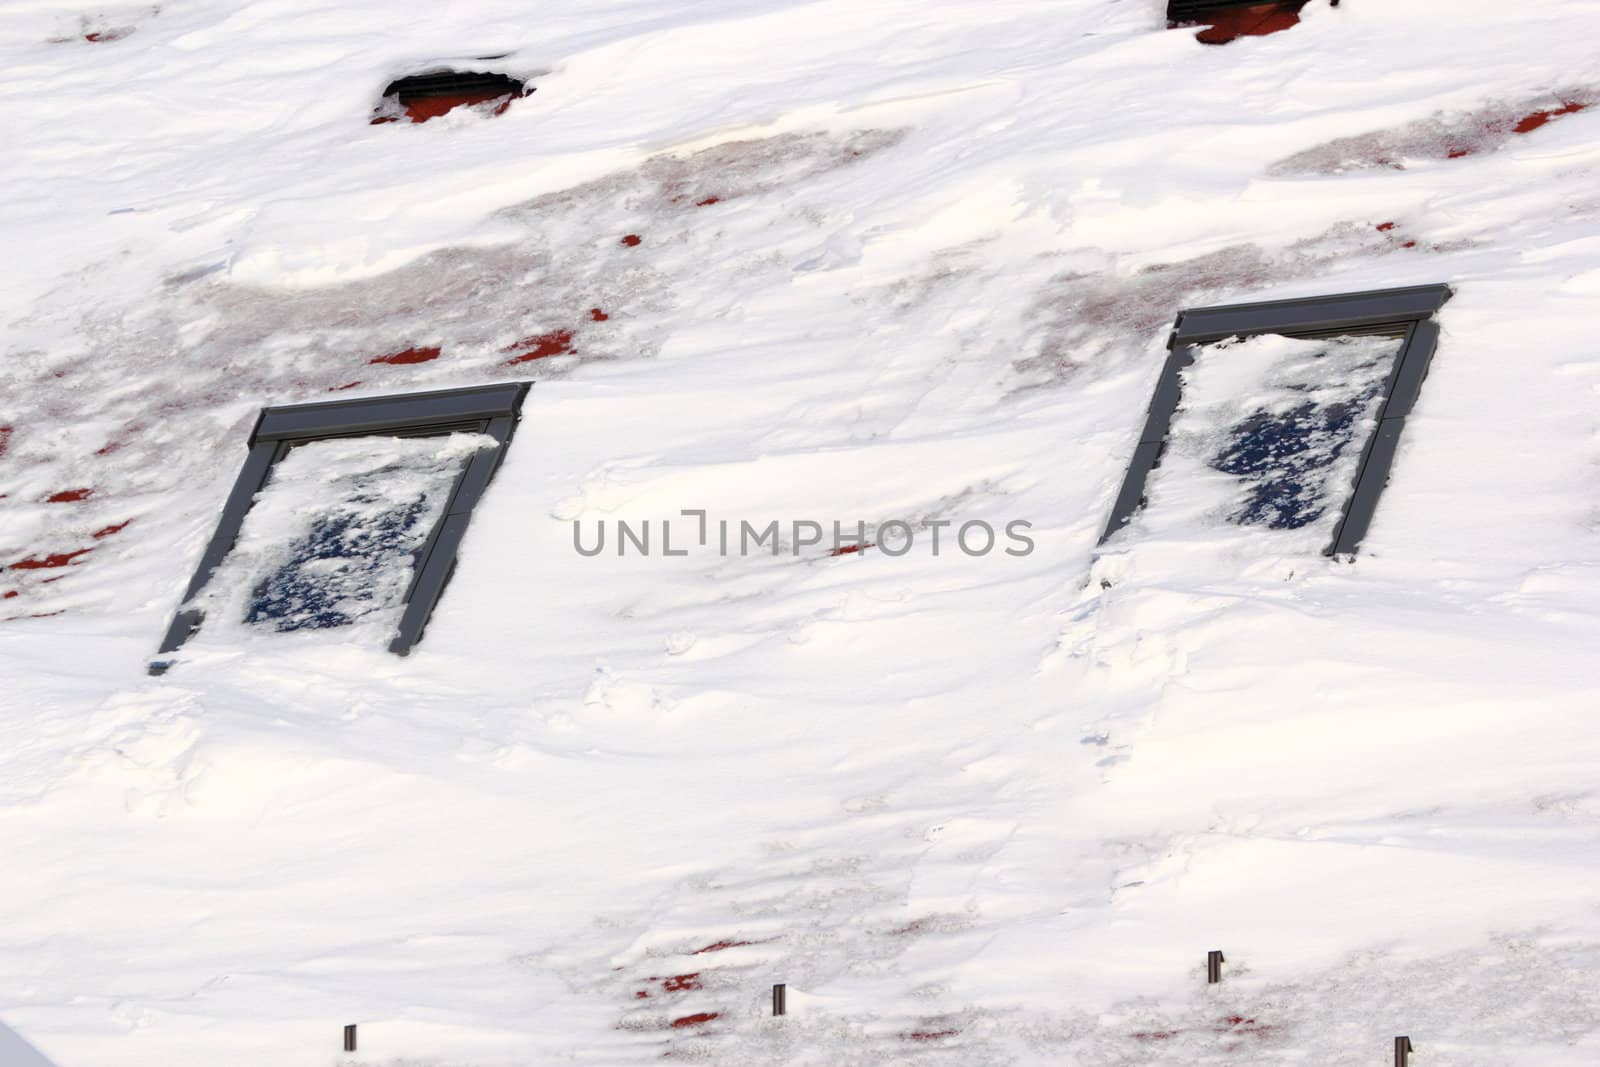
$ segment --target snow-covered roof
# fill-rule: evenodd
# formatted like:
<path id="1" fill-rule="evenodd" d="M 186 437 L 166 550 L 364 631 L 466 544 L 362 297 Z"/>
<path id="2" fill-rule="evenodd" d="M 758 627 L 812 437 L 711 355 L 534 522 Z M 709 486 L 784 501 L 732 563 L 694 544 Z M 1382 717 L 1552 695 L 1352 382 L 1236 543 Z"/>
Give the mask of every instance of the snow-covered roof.
<path id="1" fill-rule="evenodd" d="M 1419 1063 L 1585 1065 L 1600 1050 L 1594 700 L 1600 669 L 1599 419 L 1600 89 L 1592 5 L 1579 0 L 1310 0 L 1286 30 L 1211 47 L 1168 22 L 1165 0 L 701 0 L 677 2 L 79 6 L 44 0 L 0 9 L 8 149 L 0 155 L 0 345 L 8 366 L 0 419 L 0 1019 L 61 1067 L 358 1065 L 925 1064 L 1384 1063 L 1409 1034 Z M 146 672 L 224 510 L 261 408 L 532 380 L 515 438 L 474 511 L 423 642 L 402 658 L 371 627 L 250 625 L 244 603 L 324 508 L 427 501 L 481 440 L 346 438 L 281 459 L 207 623 L 161 677 Z M 1321 539 L 1236 521 L 1239 486 L 1214 464 L 1224 429 L 1307 395 L 1367 426 L 1370 385 L 1396 357 L 1382 346 L 1247 337 L 1200 354 L 1166 462 L 1130 525 L 1099 545 L 1185 309 L 1446 284 L 1437 346 L 1358 556 L 1324 557 Z M 403 77 L 446 69 L 504 74 L 534 90 L 410 122 L 383 91 Z M 404 554 L 442 514 L 421 516 L 382 552 Z M 1222 983 L 1205 983 L 1207 951 L 1226 952 Z"/>

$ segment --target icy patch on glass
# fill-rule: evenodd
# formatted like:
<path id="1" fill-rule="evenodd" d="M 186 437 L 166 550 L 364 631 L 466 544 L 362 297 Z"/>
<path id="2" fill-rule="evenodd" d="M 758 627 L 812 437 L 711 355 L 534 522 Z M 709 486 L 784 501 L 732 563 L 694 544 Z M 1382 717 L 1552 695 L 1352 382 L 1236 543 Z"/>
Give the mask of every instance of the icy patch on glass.
<path id="1" fill-rule="evenodd" d="M 1295 339 L 1272 334 L 1197 347 L 1194 364 L 1183 372 L 1183 394 L 1152 489 L 1152 504 L 1167 513 L 1162 522 L 1188 520 L 1214 526 L 1218 521 L 1281 530 L 1304 530 L 1326 538 L 1354 481 L 1362 444 L 1375 426 L 1384 385 L 1403 341 L 1389 336 L 1347 336 L 1324 339 Z"/>
<path id="2" fill-rule="evenodd" d="M 315 441 L 296 446 L 273 467 L 270 479 L 246 517 L 237 542 L 199 602 L 207 616 L 225 624 L 236 620 L 253 629 L 281 632 L 363 625 L 393 629 L 413 573 L 414 558 L 439 518 L 457 476 L 475 451 L 496 444 L 487 434 L 456 434 L 421 438 L 367 437 Z"/>

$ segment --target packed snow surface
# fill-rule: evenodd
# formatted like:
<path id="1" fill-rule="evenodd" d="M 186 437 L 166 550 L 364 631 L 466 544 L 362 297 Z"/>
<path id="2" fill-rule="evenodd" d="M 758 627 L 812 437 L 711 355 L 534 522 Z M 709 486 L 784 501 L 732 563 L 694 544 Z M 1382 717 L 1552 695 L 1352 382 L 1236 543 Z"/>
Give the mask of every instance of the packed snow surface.
<path id="1" fill-rule="evenodd" d="M 1591 0 L 1311 0 L 1293 29 L 1211 48 L 1166 25 L 1162 0 L 654 0 L 93 4 L 17 0 L 1 8 L 0 353 L 0 1020 L 4 1067 L 38 1053 L 65 1067 L 810 1065 L 1380 1064 L 1406 1033 L 1427 1065 L 1577 1067 L 1600 1059 L 1600 355 L 1600 14 Z M 377 639 L 392 585 L 322 586 L 349 624 L 279 631 L 242 621 L 265 575 L 393 567 L 451 469 L 439 442 L 303 448 L 253 514 L 264 555 L 245 545 L 207 596 L 241 596 L 158 678 L 145 673 L 229 494 L 260 406 L 520 380 L 537 382 L 421 645 L 401 659 Z M 1360 555 L 1320 554 L 1383 355 L 1369 344 L 1231 341 L 1196 362 L 1172 453 L 1137 520 L 1097 548 L 1182 308 L 1447 282 L 1441 341 Z M 1305 405 L 1341 411 L 1294 491 L 1296 525 L 1246 511 L 1267 467 L 1230 456 L 1224 432 Z M 445 66 L 527 79 L 531 95 L 414 122 L 370 123 L 386 84 Z M 360 544 L 294 554 L 340 508 Z M 720 550 L 721 523 L 777 532 L 749 553 Z M 1203 981 L 1210 949 L 1227 953 L 1222 984 Z"/>

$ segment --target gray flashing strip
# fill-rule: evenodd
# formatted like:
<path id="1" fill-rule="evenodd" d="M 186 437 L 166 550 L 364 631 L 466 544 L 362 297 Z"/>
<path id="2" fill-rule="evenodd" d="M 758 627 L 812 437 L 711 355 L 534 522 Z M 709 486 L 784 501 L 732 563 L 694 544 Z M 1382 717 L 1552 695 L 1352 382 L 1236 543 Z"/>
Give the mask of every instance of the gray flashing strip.
<path id="1" fill-rule="evenodd" d="M 1284 301 L 1193 309 L 1182 312 L 1169 345 L 1172 350 L 1160 374 L 1141 435 L 1100 540 L 1101 545 L 1128 524 L 1144 503 L 1144 490 L 1150 474 L 1155 468 L 1181 398 L 1181 371 L 1193 362 L 1193 348 L 1225 337 L 1269 333 L 1299 334 L 1390 325 L 1406 329 L 1406 339 L 1385 386 L 1378 427 L 1365 443 L 1356 478 L 1326 555 L 1353 555 L 1369 527 L 1392 465 L 1403 425 L 1418 396 L 1439 338 L 1439 327 L 1430 319 L 1453 293 L 1443 284 Z"/>
<path id="2" fill-rule="evenodd" d="M 298 440 L 399 430 L 412 431 L 455 422 L 516 416 L 528 386 L 526 382 L 391 396 L 354 399 L 321 403 L 282 406 L 263 409 L 248 442 L 252 445 L 265 440 Z"/>
<path id="3" fill-rule="evenodd" d="M 362 434 L 409 433 L 469 423 L 499 441 L 498 446 L 475 454 L 455 483 L 443 513 L 416 560 L 397 637 L 391 642 L 390 651 L 404 655 L 418 642 L 456 562 L 456 554 L 471 512 L 503 459 L 531 383 L 521 382 L 451 390 L 264 408 L 249 439 L 250 451 L 226 502 L 217 527 L 184 594 L 185 606 L 200 592 L 235 543 L 245 517 L 288 443 Z M 158 650 L 163 656 L 177 651 L 202 625 L 202 612 L 180 606 Z M 172 662 L 158 659 L 149 665 L 150 674 L 163 674 Z"/>
<path id="4" fill-rule="evenodd" d="M 1180 314 L 1171 345 L 1206 343 L 1228 337 L 1264 333 L 1312 332 L 1331 329 L 1346 329 L 1423 320 L 1433 315 L 1451 296 L 1451 290 L 1443 284 L 1264 303 L 1220 306 L 1185 310 Z"/>
<path id="5" fill-rule="evenodd" d="M 1248 6 L 1264 2 L 1264 0 L 1169 0 L 1167 8 L 1167 18 L 1173 22 L 1179 22 L 1205 15 L 1217 10 Z"/>
<path id="6" fill-rule="evenodd" d="M 1170 26 L 1182 25 L 1207 18 L 1217 12 L 1229 9 L 1258 6 L 1264 3 L 1274 3 L 1280 7 L 1297 9 L 1304 6 L 1309 0 L 1169 0 L 1167 7 L 1167 17 Z M 1331 0 L 1331 6 L 1337 6 L 1340 0 Z"/>

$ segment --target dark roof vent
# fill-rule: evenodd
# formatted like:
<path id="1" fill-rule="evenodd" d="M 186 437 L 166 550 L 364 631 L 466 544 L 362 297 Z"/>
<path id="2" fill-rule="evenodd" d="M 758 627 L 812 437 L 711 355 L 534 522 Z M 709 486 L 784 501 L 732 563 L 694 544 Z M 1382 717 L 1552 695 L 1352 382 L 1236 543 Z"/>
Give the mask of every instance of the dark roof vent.
<path id="1" fill-rule="evenodd" d="M 458 107 L 496 104 L 493 114 L 501 114 L 513 100 L 535 91 L 522 80 L 501 73 L 443 70 L 400 78 L 384 88 L 383 98 L 372 119 L 373 124 L 399 121 L 402 117 L 418 123 L 440 116 Z"/>
<path id="2" fill-rule="evenodd" d="M 1205 27 L 1197 35 L 1197 40 L 1207 44 L 1224 44 L 1243 36 L 1262 36 L 1288 29 L 1299 22 L 1299 13 L 1309 0 L 1190 0 L 1168 0 L 1168 27 L 1200 25 Z M 1332 6 L 1337 6 L 1338 0 L 1330 0 Z"/>

